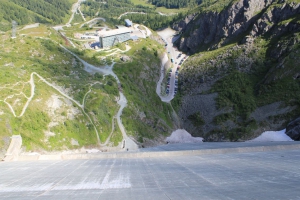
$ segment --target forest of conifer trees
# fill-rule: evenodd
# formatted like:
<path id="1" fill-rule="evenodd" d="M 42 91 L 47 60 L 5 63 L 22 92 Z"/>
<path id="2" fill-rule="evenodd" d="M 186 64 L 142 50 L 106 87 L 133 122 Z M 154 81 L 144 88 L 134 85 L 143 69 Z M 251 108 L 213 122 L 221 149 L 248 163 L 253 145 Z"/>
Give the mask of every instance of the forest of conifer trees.
<path id="1" fill-rule="evenodd" d="M 40 23 L 46 23 L 57 24 L 62 23 L 64 18 L 69 12 L 71 8 L 72 4 L 69 0 L 0 0 L 0 30 L 7 30 L 10 28 L 10 24 L 12 20 L 16 21 L 20 25 L 39 22 Z"/>
<path id="2" fill-rule="evenodd" d="M 149 0 L 149 4 L 150 3 L 158 7 L 175 8 L 179 8 L 192 7 L 197 5 L 201 3 L 203 1 L 201 0 Z"/>

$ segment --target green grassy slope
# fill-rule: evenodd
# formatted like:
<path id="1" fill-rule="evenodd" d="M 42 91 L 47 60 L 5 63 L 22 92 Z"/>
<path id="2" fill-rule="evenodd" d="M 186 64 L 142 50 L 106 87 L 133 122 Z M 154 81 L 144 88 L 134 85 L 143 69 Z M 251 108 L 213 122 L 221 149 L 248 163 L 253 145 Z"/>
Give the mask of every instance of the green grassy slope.
<path id="1" fill-rule="evenodd" d="M 122 84 L 123 90 L 125 95 L 128 100 L 128 107 L 125 108 L 123 112 L 123 122 L 125 127 L 129 134 L 137 138 L 139 142 L 143 142 L 147 139 L 155 140 L 170 133 L 173 127 L 172 116 L 171 117 L 172 109 L 168 104 L 162 102 L 155 92 L 156 84 L 159 78 L 160 68 L 160 61 L 158 57 L 163 50 L 163 46 L 150 39 L 146 39 L 146 40 L 135 43 L 133 48 L 126 54 L 132 58 L 132 62 L 116 64 L 114 69 L 118 76 Z"/>
<path id="2" fill-rule="evenodd" d="M 6 0 L 0 0 L 0 30 L 5 31 L 11 29 L 11 20 L 17 21 L 18 25 L 23 25 L 33 23 L 41 23 L 58 24 L 66 22 L 68 16 L 70 16 L 70 10 L 75 0 L 65 0 L 61 1 L 57 0 L 40 0 L 42 1 L 34 0 L 10 0 L 12 1 Z"/>
<path id="3" fill-rule="evenodd" d="M 53 150 L 78 148 L 70 143 L 72 139 L 77 140 L 80 146 L 88 146 L 97 144 L 97 138 L 94 128 L 94 124 L 97 128 L 101 141 L 104 142 L 110 134 L 114 116 L 118 110 L 118 106 L 115 99 L 118 94 L 117 85 L 113 78 L 108 77 L 104 78 L 96 74 L 92 75 L 84 71 L 82 64 L 67 53 L 55 43 L 47 39 L 34 38 L 30 36 L 19 36 L 15 39 L 10 39 L 8 33 L 0 35 L 3 47 L 0 52 L 1 83 L 0 104 L 1 115 L 0 126 L 3 131 L 0 134 L 1 140 L 13 134 L 21 134 L 24 139 L 24 145 L 27 150 Z M 35 91 L 34 95 L 26 111 L 23 116 L 19 117 L 32 91 L 29 82 L 31 73 L 37 73 L 51 83 L 58 87 L 65 93 L 81 104 L 85 95 L 85 115 L 82 109 L 69 99 L 64 96 L 57 90 L 44 83 L 41 79 L 34 74 Z M 57 33 L 50 29 L 46 29 L 39 28 L 39 30 L 44 30 L 48 31 L 43 35 L 50 35 L 51 39 L 63 43 Z M 11 105 L 17 117 L 14 117 L 13 113 L 7 104 Z M 87 114 L 91 118 L 92 122 L 88 119 Z"/>
<path id="4" fill-rule="evenodd" d="M 118 145 L 123 139 L 114 117 L 117 113 L 119 108 L 117 101 L 119 95 L 118 86 L 115 79 L 111 76 L 103 76 L 99 74 L 90 74 L 83 70 L 83 66 L 79 61 L 59 47 L 59 44 L 67 45 L 58 33 L 44 25 L 38 27 L 20 31 L 16 39 L 11 39 L 9 32 L 0 34 L 0 39 L 2 47 L 0 51 L 0 67 L 2 72 L 0 76 L 0 128 L 4 131 L 0 132 L 0 148 L 7 148 L 10 135 L 19 134 L 23 137 L 23 146 L 26 151 L 45 151 L 61 150 L 97 146 L 95 127 L 99 134 L 100 141 L 104 143 L 111 134 L 110 141 L 112 146 Z M 153 40 L 149 38 L 128 44 L 132 47 L 128 52 L 117 54 L 106 59 L 107 63 L 115 60 L 114 70 L 122 84 L 122 89 L 128 101 L 128 106 L 123 110 L 122 121 L 128 134 L 134 137 L 142 144 L 148 145 L 150 140 L 162 140 L 165 135 L 171 132 L 174 125 L 171 116 L 172 110 L 169 104 L 162 103 L 155 91 L 160 72 L 160 60 L 158 56 L 165 48 Z M 103 65 L 105 61 L 100 61 L 100 57 L 108 53 L 69 48 L 87 61 L 96 65 Z M 123 63 L 119 58 L 120 54 L 129 56 L 132 61 Z M 32 81 L 34 82 L 35 88 L 33 98 L 29 101 L 32 91 Z M 125 50 L 124 43 L 116 46 Z M 38 76 L 31 73 L 36 73 L 46 80 L 44 81 Z M 83 104 L 84 101 L 84 110 L 77 104 Z M 48 86 L 45 81 L 57 87 Z M 29 103 L 25 111 L 24 108 L 27 102 Z M 69 27 L 68 32 L 73 32 Z M 30 81 L 32 74 L 33 80 Z M 112 130 L 113 123 L 115 128 Z"/>

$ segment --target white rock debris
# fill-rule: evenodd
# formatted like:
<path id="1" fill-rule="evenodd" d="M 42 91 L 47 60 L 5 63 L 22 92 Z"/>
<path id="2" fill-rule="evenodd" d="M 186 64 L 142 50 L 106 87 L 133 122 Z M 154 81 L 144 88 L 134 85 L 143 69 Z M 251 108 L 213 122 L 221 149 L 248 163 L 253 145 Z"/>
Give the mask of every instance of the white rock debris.
<path id="1" fill-rule="evenodd" d="M 179 129 L 173 132 L 172 132 L 171 136 L 166 138 L 166 142 L 169 143 L 201 143 L 203 142 L 203 138 L 199 137 L 192 137 L 190 133 L 183 129 Z"/>

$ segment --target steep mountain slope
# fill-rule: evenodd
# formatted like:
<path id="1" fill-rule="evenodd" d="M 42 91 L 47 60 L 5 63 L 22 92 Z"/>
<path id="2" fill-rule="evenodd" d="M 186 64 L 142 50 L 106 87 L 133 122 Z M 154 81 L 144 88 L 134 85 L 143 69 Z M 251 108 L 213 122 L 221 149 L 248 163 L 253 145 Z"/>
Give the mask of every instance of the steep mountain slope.
<path id="1" fill-rule="evenodd" d="M 289 3 L 291 1 L 282 1 L 282 3 L 277 3 L 277 1 L 269 0 L 264 1 L 254 0 L 249 1 L 239 1 L 235 3 L 231 2 L 226 9 L 219 12 L 211 11 L 198 14 L 194 14 L 192 20 L 182 21 L 175 25 L 174 28 L 179 31 L 183 31 L 179 46 L 182 50 L 194 53 L 206 47 L 215 48 L 227 44 L 232 41 L 248 35 L 254 37 L 260 36 L 267 33 L 274 34 L 277 36 L 287 31 L 286 29 L 293 29 L 292 31 L 299 31 L 294 29 L 298 29 L 297 25 L 293 28 L 295 23 L 292 19 L 296 18 L 300 11 L 299 4 L 293 2 Z M 279 25 L 279 23 L 289 19 L 290 21 Z M 277 28 L 273 27 L 278 24 Z M 280 29 L 285 28 L 284 31 Z"/>
<path id="2" fill-rule="evenodd" d="M 114 70 L 122 84 L 120 86 L 112 75 L 104 76 L 98 73 L 88 73 L 80 61 L 64 50 L 59 44 L 68 45 L 54 29 L 41 25 L 39 27 L 23 30 L 15 39 L 11 39 L 9 32 L 0 34 L 1 47 L 0 56 L 0 107 L 0 158 L 8 147 L 11 136 L 21 134 L 23 141 L 23 151 L 48 151 L 77 149 L 83 147 L 96 147 L 108 150 L 117 146 L 118 151 L 122 146 L 121 142 L 123 138 L 118 125 L 116 116 L 120 107 L 117 102 L 119 98 L 119 90 L 123 90 L 128 102 L 128 106 L 123 111 L 121 118 L 127 134 L 131 136 L 141 145 L 147 146 L 156 144 L 164 140 L 164 136 L 172 131 L 174 124 L 172 120 L 173 111 L 170 105 L 160 101 L 155 92 L 156 84 L 160 74 L 160 61 L 159 56 L 164 49 L 163 45 L 150 38 L 138 41 L 127 41 L 132 48 L 127 52 L 120 53 L 129 58 L 127 62 L 120 61 L 121 54 L 117 53 L 106 58 L 106 63 L 99 58 L 106 53 L 89 50 L 70 49 L 80 57 L 96 66 L 108 67 L 114 65 Z M 121 43 L 118 47 L 125 45 Z M 109 50 L 108 54 L 113 54 Z"/>
<path id="3" fill-rule="evenodd" d="M 112 116 L 107 115 L 107 109 L 115 113 L 118 107 L 115 101 L 115 92 L 108 87 L 102 86 L 107 80 L 89 74 L 83 70 L 82 64 L 67 53 L 54 42 L 50 40 L 60 41 L 59 36 L 53 30 L 45 28 L 44 36 L 51 35 L 49 39 L 43 39 L 30 36 L 17 37 L 15 40 L 10 39 L 8 33 L 0 35 L 3 42 L 3 47 L 0 52 L 1 84 L 0 106 L 1 148 L 9 136 L 21 134 L 23 141 L 23 147 L 26 151 L 61 150 L 93 145 L 97 145 L 97 137 L 93 128 L 101 125 L 102 129 L 101 139 L 105 140 L 111 130 Z M 95 109 L 92 107 L 96 103 L 104 105 Z M 84 99 L 85 105 L 84 110 L 77 104 L 82 104 Z M 114 81 L 112 87 L 116 89 L 117 85 Z M 104 121 L 96 122 L 97 118 L 101 118 Z M 92 120 L 87 117 L 87 115 L 91 116 Z M 90 95 L 87 94 L 91 90 Z"/>
<path id="4" fill-rule="evenodd" d="M 174 28 L 183 33 L 177 44 L 179 48 L 193 54 L 184 65 L 180 75 L 180 94 L 173 103 L 177 106 L 183 127 L 195 135 L 202 136 L 208 140 L 214 141 L 225 140 L 243 140 L 251 138 L 260 133 L 264 129 L 283 129 L 287 122 L 299 115 L 299 103 L 300 86 L 299 75 L 300 71 L 299 62 L 300 19 L 299 21 L 300 7 L 299 1 L 260 1 L 256 0 L 244 1 L 231 1 L 225 9 L 218 12 L 209 11 L 190 15 L 184 20 L 174 24 Z"/>
<path id="5" fill-rule="evenodd" d="M 160 67 L 160 62 L 159 55 L 161 55 L 164 50 L 163 46 L 152 39 L 145 39 L 141 46 L 138 44 L 134 44 L 134 47 L 126 54 L 131 56 L 131 62 L 116 64 L 115 71 L 121 81 L 125 96 L 127 97 L 129 102 L 123 113 L 123 121 L 129 135 L 132 135 L 142 146 L 154 146 L 160 143 L 164 142 L 165 137 L 174 130 L 175 118 L 173 109 L 169 104 L 162 102 L 156 93 L 156 85 L 159 78 L 161 68 Z"/>

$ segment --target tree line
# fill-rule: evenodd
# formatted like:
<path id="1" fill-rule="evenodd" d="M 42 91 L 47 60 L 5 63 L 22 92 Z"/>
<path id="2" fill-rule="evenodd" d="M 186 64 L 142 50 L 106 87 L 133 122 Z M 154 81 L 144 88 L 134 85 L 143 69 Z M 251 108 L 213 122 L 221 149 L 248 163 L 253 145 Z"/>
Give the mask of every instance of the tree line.
<path id="1" fill-rule="evenodd" d="M 16 4 L 21 6 L 42 16 L 49 19 L 55 23 L 62 23 L 64 18 L 69 11 L 72 5 L 71 4 L 68 0 L 61 0 L 63 1 L 57 0 L 9 0 Z"/>
<path id="2" fill-rule="evenodd" d="M 149 13 L 154 12 L 154 9 L 152 8 L 139 5 L 135 6 L 136 5 L 132 4 L 130 0 L 110 0 L 106 2 L 108 3 L 102 3 L 101 4 L 102 0 L 95 0 L 97 1 L 90 0 L 86 0 L 81 4 L 85 5 L 83 9 L 81 10 L 83 14 L 93 17 L 95 17 L 96 14 L 99 10 L 99 16 L 106 18 L 116 18 L 120 15 L 126 12 L 142 12 Z"/>
<path id="3" fill-rule="evenodd" d="M 179 15 L 168 16 L 164 16 L 157 14 L 149 13 L 147 14 L 127 14 L 127 15 L 122 17 L 119 21 L 120 24 L 124 23 L 125 18 L 126 19 L 129 19 L 135 23 L 142 24 L 154 30 L 157 30 L 164 27 L 170 26 L 176 21 L 183 18 L 185 15 L 182 13 L 177 14 Z"/>
<path id="4" fill-rule="evenodd" d="M 174 8 L 178 8 L 193 7 L 202 3 L 202 0 L 149 0 L 149 4 L 150 3 L 158 7 Z"/>
<path id="5" fill-rule="evenodd" d="M 16 21 L 19 25 L 23 25 L 33 23 L 47 23 L 58 24 L 63 22 L 63 20 L 68 13 L 72 5 L 68 0 L 0 0 L 0 30 L 5 31 L 11 28 L 11 22 L 12 20 Z"/>
<path id="6" fill-rule="evenodd" d="M 90 0 L 86 0 L 83 4 L 85 5 L 82 11 L 85 15 L 92 17 L 97 17 L 97 16 L 105 18 L 107 23 L 109 23 L 113 25 L 118 24 L 124 24 L 124 19 L 128 18 L 129 19 L 136 23 L 142 24 L 154 30 L 156 30 L 163 27 L 168 26 L 173 23 L 173 22 L 182 18 L 186 15 L 182 13 L 176 15 L 168 16 L 163 16 L 158 14 L 155 10 L 156 9 L 140 5 L 135 5 L 128 0 L 111 0 L 104 4 L 101 0 L 95 0 L 97 1 Z M 124 16 L 120 19 L 117 17 L 126 12 L 142 12 L 146 14 L 128 14 Z M 96 16 L 97 12 L 99 14 Z"/>

